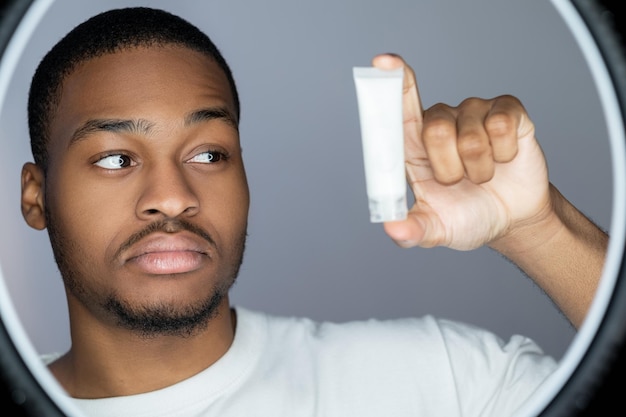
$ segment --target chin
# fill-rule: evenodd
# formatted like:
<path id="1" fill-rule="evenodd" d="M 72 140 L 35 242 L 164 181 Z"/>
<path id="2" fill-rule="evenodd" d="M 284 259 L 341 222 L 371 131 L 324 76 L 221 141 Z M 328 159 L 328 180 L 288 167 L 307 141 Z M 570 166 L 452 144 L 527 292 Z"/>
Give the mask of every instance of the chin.
<path id="1" fill-rule="evenodd" d="M 143 304 L 135 303 L 111 295 L 104 303 L 104 309 L 113 316 L 118 326 L 136 332 L 142 336 L 149 337 L 164 335 L 190 337 L 207 328 L 208 324 L 219 315 L 220 309 L 227 300 L 228 288 L 219 288 L 212 291 L 204 297 L 199 299 L 197 297 L 193 300 L 172 300 L 170 295 L 170 300 L 166 301 L 162 299 L 147 303 L 144 298 Z"/>

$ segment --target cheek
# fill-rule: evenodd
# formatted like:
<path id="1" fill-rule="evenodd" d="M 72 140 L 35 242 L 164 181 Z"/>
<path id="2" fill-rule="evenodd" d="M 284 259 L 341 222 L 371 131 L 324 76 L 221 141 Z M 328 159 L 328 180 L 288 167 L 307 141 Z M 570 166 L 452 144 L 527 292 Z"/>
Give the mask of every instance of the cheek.
<path id="1" fill-rule="evenodd" d="M 233 212 L 241 221 L 247 221 L 249 206 L 249 190 L 244 171 L 243 170 L 233 179 L 233 183 L 230 188 L 230 192 L 227 194 L 229 198 L 229 203 Z"/>
<path id="2" fill-rule="evenodd" d="M 55 226 L 62 238 L 75 243 L 84 256 L 89 256 L 92 260 L 100 257 L 109 250 L 107 247 L 113 240 L 114 231 L 120 230 L 119 222 L 128 217 L 125 213 L 128 209 L 123 206 L 124 196 L 120 195 L 120 191 L 106 190 L 81 180 L 79 175 L 67 175 L 52 183 L 64 185 L 50 187 L 48 200 L 50 214 L 54 220 Z"/>
<path id="3" fill-rule="evenodd" d="M 234 238 L 238 238 L 241 234 L 246 229 L 249 205 L 249 193 L 245 175 L 241 174 L 237 174 L 215 183 L 210 187 L 201 188 L 200 194 L 202 202 L 202 210 L 216 227 L 221 229 L 221 234 L 232 236 Z"/>

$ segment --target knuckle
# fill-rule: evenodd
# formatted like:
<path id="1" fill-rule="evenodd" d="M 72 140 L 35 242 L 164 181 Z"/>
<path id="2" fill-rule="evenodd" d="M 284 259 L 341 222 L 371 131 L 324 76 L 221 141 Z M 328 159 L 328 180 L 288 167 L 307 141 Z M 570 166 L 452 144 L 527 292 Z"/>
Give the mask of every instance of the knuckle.
<path id="1" fill-rule="evenodd" d="M 485 129 L 490 136 L 497 137 L 510 135 L 510 134 L 515 132 L 516 127 L 515 125 L 515 121 L 512 116 L 506 113 L 500 112 L 489 115 L 485 121 Z"/>
<path id="2" fill-rule="evenodd" d="M 486 100 L 476 97 L 470 97 L 465 99 L 459 104 L 459 108 L 469 108 L 478 106 L 482 106 L 486 101 Z"/>
<path id="3" fill-rule="evenodd" d="M 428 109 L 425 111 L 428 113 L 432 113 L 436 114 L 441 112 L 445 112 L 447 113 L 452 108 L 448 105 L 440 102 L 433 105 Z"/>
<path id="4" fill-rule="evenodd" d="M 496 96 L 496 100 L 506 102 L 508 105 L 516 107 L 523 107 L 521 101 L 516 97 L 512 95 L 508 94 L 504 94 L 497 97 Z"/>
<path id="5" fill-rule="evenodd" d="M 467 159 L 475 159 L 480 157 L 490 150 L 490 147 L 487 141 L 485 141 L 482 135 L 477 132 L 466 132 L 460 139 L 458 145 L 458 151 L 462 158 Z"/>
<path id="6" fill-rule="evenodd" d="M 436 118 L 429 120 L 429 123 L 424 126 L 423 133 L 423 137 L 428 146 L 442 146 L 450 140 L 450 138 L 454 138 L 456 134 L 456 127 L 446 120 L 442 118 Z"/>

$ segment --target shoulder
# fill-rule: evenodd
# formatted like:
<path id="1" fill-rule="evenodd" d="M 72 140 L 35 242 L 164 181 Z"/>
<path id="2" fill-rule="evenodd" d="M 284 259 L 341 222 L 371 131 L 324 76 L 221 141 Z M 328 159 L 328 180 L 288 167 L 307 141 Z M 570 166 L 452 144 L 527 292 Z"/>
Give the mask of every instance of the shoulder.
<path id="1" fill-rule="evenodd" d="M 533 378 L 542 379 L 557 366 L 554 359 L 544 354 L 541 348 L 531 339 L 520 335 L 513 335 L 506 341 L 498 335 L 483 328 L 462 322 L 429 316 L 380 320 L 372 319 L 344 322 L 317 321 L 302 317 L 284 317 L 243 310 L 245 315 L 266 326 L 267 344 L 281 350 L 283 355 L 294 349 L 300 356 L 304 352 L 322 358 L 329 357 L 339 362 L 349 357 L 352 362 L 377 360 L 376 362 L 394 361 L 401 356 L 405 364 L 413 363 L 419 367 L 425 363 L 436 366 L 440 369 L 448 369 L 453 373 L 466 376 L 493 373 L 510 372 L 512 377 L 533 374 Z"/>
<path id="2" fill-rule="evenodd" d="M 343 346 L 349 346 L 351 341 L 358 343 L 368 340 L 383 343 L 390 342 L 394 343 L 416 341 L 423 343 L 430 340 L 440 341 L 441 331 L 438 321 L 430 315 L 418 318 L 382 319 L 369 319 L 348 321 L 344 322 L 320 321 L 305 317 L 295 316 L 281 316 L 263 313 L 238 307 L 237 315 L 247 323 L 252 322 L 266 327 L 269 337 L 278 339 L 284 342 L 291 339 L 327 344 L 331 345 L 337 343 Z"/>
<path id="3" fill-rule="evenodd" d="M 413 362 L 415 366 L 421 366 L 425 363 L 437 363 L 441 366 L 450 367 L 447 363 L 449 359 L 446 347 L 449 334 L 454 334 L 454 345 L 462 343 L 458 337 L 463 331 L 463 325 L 454 326 L 453 322 L 440 321 L 430 315 L 421 317 L 389 319 L 368 319 L 343 322 L 319 321 L 305 317 L 272 315 L 238 308 L 237 313 L 241 320 L 242 328 L 263 328 L 266 354 L 274 352 L 283 364 L 289 356 L 300 361 L 305 356 L 319 365 L 333 366 L 334 363 L 367 363 L 371 366 L 386 366 L 402 357 L 402 363 Z M 481 343 L 473 343 L 477 348 Z"/>

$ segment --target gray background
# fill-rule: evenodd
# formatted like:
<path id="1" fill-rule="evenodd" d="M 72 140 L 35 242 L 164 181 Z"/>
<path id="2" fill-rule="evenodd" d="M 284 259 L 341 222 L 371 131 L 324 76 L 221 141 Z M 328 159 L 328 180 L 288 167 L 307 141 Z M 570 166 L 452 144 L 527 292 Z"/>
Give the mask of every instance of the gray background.
<path id="1" fill-rule="evenodd" d="M 549 1 L 454 0 L 318 1 L 127 1 L 87 2 L 75 0 L 57 0 L 26 50 L 9 91 L 11 103 L 0 116 L 0 265 L 24 326 L 39 352 L 62 351 L 70 346 L 62 284 L 45 233 L 28 229 L 19 212 L 19 177 L 22 163 L 31 159 L 26 124 L 26 96 L 31 75 L 44 53 L 68 30 L 96 12 L 113 7 L 145 5 L 165 8 L 184 17 L 207 32 L 220 48 L 233 69 L 242 100 L 241 133 L 252 198 L 248 246 L 241 274 L 231 296 L 235 304 L 279 314 L 311 316 L 316 319 L 339 321 L 374 317 L 387 318 L 429 314 L 477 324 L 507 338 L 515 332 L 530 336 L 558 359 L 566 350 L 575 332 L 548 299 L 514 266 L 489 249 L 461 252 L 445 249 L 398 249 L 385 235 L 380 224 L 369 224 L 352 67 L 369 65 L 371 57 L 380 52 L 400 52 L 415 69 L 425 107 L 441 102 L 455 105 L 469 96 L 490 97 L 507 93 L 520 97 L 536 124 L 537 135 L 548 160 L 551 180 L 573 203 L 605 229 L 609 229 L 611 210 L 611 170 L 609 144 L 597 95 L 584 59 L 565 25 Z"/>

